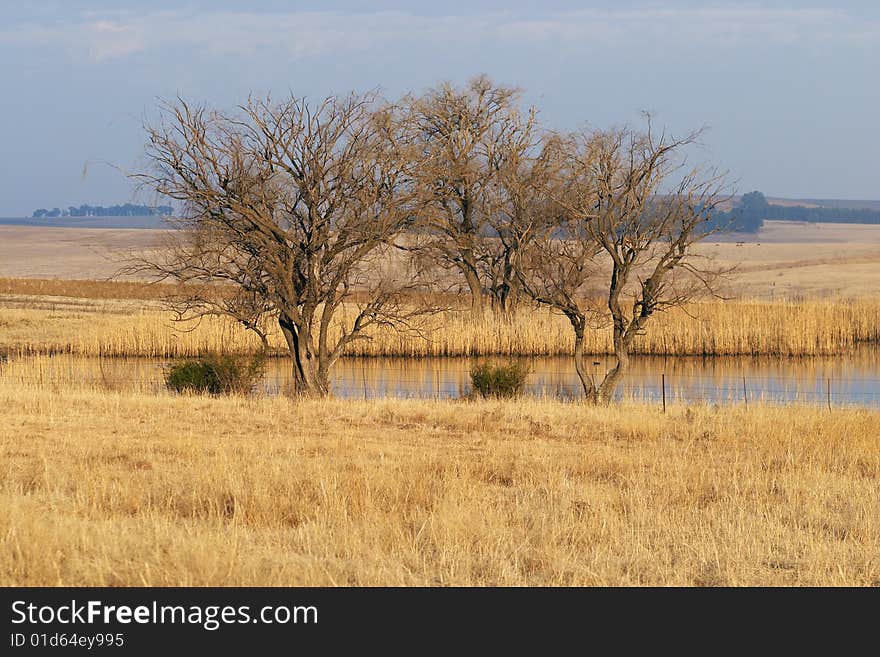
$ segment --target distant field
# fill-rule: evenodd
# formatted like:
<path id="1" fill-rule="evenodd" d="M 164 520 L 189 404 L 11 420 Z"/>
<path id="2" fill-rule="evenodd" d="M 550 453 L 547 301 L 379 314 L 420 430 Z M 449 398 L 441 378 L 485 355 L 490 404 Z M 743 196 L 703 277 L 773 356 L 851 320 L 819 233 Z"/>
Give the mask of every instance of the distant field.
<path id="1" fill-rule="evenodd" d="M 853 298 L 875 294 L 880 286 L 880 226 L 874 225 L 768 221 L 762 231 L 755 235 L 728 236 L 707 242 L 701 247 L 703 252 L 716 258 L 723 264 L 740 264 L 740 272 L 734 280 L 730 293 L 736 296 L 765 299 L 796 298 Z M 156 245 L 165 231 L 144 229 L 107 229 L 0 226 L 0 277 L 57 279 L 105 279 L 113 275 L 132 252 L 141 253 Z"/>
<path id="2" fill-rule="evenodd" d="M 715 257 L 721 264 L 738 265 L 739 269 L 733 280 L 732 291 L 736 296 L 766 299 L 804 298 L 841 299 L 875 295 L 880 289 L 880 226 L 859 224 L 809 223 L 769 220 L 758 234 L 738 236 L 741 242 L 736 242 L 737 236 L 728 237 L 728 241 L 706 242 L 701 248 L 703 253 Z"/>
<path id="3" fill-rule="evenodd" d="M 120 267 L 124 259 L 134 252 L 141 252 L 155 245 L 165 231 L 144 229 L 62 228 L 0 225 L 0 276 L 29 278 L 104 279 L 112 276 Z"/>

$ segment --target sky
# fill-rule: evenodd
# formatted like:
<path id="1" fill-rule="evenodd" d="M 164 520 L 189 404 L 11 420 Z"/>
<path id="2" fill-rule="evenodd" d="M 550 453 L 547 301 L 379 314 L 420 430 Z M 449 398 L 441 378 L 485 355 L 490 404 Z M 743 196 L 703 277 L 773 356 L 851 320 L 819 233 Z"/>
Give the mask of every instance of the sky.
<path id="1" fill-rule="evenodd" d="M 312 96 L 378 88 L 389 98 L 423 91 L 446 79 L 460 85 L 478 73 L 524 90 L 524 104 L 538 106 L 542 123 L 555 130 L 639 125 L 641 111 L 651 111 L 656 123 L 679 135 L 705 125 L 701 149 L 691 156 L 727 171 L 737 191 L 761 190 L 770 197 L 880 199 L 880 3 L 874 1 L 637 2 L 499 1 L 396 2 L 166 1 L 136 2 L 0 0 L 0 216 L 29 216 L 34 209 L 150 201 L 136 194 L 127 174 L 145 169 L 143 123 L 155 120 L 159 101 L 176 97 L 230 110 L 254 94 Z"/>

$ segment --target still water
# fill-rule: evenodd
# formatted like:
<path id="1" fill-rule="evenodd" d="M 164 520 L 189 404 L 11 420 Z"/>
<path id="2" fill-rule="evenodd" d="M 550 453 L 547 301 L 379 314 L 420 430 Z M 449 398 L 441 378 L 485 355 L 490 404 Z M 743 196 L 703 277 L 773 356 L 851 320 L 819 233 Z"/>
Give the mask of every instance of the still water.
<path id="1" fill-rule="evenodd" d="M 667 401 L 734 403 L 764 401 L 795 403 L 880 406 L 880 346 L 865 345 L 849 354 L 829 357 L 793 358 L 745 357 L 633 357 L 631 370 L 621 385 L 618 396 L 661 402 L 664 379 Z M 336 396 L 347 398 L 459 398 L 471 391 L 469 371 L 475 360 L 467 358 L 346 358 L 337 363 L 333 373 L 333 391 Z M 161 360 L 52 356 L 0 363 L 0 377 L 19 381 L 95 383 L 110 389 L 157 389 L 163 386 L 163 372 L 169 361 Z M 570 358 L 560 357 L 522 358 L 531 368 L 525 391 L 530 395 L 567 399 L 582 398 L 581 387 Z M 279 358 L 269 360 L 260 389 L 267 394 L 283 394 L 291 390 L 290 360 Z M 589 361 L 593 372 L 600 377 L 613 365 L 613 358 L 601 356 Z"/>

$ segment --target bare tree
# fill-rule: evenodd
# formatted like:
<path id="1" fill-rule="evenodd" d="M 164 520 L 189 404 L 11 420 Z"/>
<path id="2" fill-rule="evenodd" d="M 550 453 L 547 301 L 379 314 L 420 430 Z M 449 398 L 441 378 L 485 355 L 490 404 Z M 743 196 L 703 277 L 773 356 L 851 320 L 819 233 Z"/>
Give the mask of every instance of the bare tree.
<path id="1" fill-rule="evenodd" d="M 277 321 L 294 362 L 294 379 L 299 392 L 329 394 L 331 368 L 351 341 L 369 338 L 370 330 L 381 324 L 404 328 L 422 310 L 404 299 L 421 289 L 418 277 L 401 257 L 390 258 L 394 242 L 413 221 L 414 190 L 411 181 L 412 155 L 405 152 L 390 111 L 378 105 L 374 95 L 330 97 L 316 104 L 292 97 L 280 103 L 252 99 L 234 116 L 179 102 L 164 105 L 161 124 L 148 127 L 148 155 L 154 169 L 137 176 L 143 185 L 184 204 L 181 226 L 158 256 L 137 266 L 165 278 L 189 284 L 191 293 L 176 299 L 180 317 L 229 316 L 259 335 L 265 345 L 270 324 Z"/>
<path id="2" fill-rule="evenodd" d="M 483 250 L 491 298 L 496 308 L 505 314 L 512 309 L 520 294 L 517 272 L 521 270 L 521 257 L 526 248 L 539 232 L 541 227 L 558 212 L 558 205 L 554 201 L 553 186 L 557 184 L 564 162 L 560 139 L 552 134 L 540 133 L 536 130 L 533 112 L 526 122 L 510 121 L 492 145 L 490 163 L 496 174 L 488 196 L 488 223 L 494 234 L 483 240 Z"/>
<path id="3" fill-rule="evenodd" d="M 687 169 L 683 152 L 699 138 L 699 131 L 677 140 L 664 133 L 654 134 L 649 117 L 646 131 L 640 132 L 628 128 L 584 134 L 569 139 L 567 163 L 554 192 L 558 212 L 532 228 L 537 234 L 529 244 L 519 272 L 522 288 L 535 300 L 567 316 L 574 331 L 574 363 L 587 399 L 601 403 L 611 399 L 628 367 L 634 339 L 643 333 L 651 317 L 657 312 L 680 306 L 702 293 L 716 291 L 717 281 L 725 273 L 695 252 L 694 246 L 713 230 L 707 227 L 715 206 L 725 201 L 723 176 L 711 170 Z M 600 378 L 585 365 L 584 332 L 611 323 L 616 365 Z"/>
<path id="4" fill-rule="evenodd" d="M 466 283 L 470 296 L 472 311 L 481 315 L 487 290 L 488 273 L 485 237 L 489 229 L 487 199 L 491 187 L 497 179 L 499 153 L 506 145 L 529 140 L 534 116 L 522 117 L 517 107 L 519 90 L 495 85 L 485 75 L 474 78 L 463 90 L 445 83 L 418 97 L 405 99 L 409 138 L 420 151 L 420 162 L 416 174 L 422 204 L 420 208 L 421 222 L 428 235 L 421 246 L 440 267 L 458 273 Z"/>

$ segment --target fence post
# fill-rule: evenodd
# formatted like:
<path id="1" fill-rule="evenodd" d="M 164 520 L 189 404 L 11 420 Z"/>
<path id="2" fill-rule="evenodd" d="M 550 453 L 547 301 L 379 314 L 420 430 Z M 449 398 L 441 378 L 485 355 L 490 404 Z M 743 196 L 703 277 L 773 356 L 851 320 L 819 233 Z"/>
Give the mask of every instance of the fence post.
<path id="1" fill-rule="evenodd" d="M 665 373 L 661 373 L 661 380 L 662 402 L 662 412 L 665 413 L 666 411 L 666 394 L 665 377 Z"/>
<path id="2" fill-rule="evenodd" d="M 748 400 L 745 376 L 743 374 L 742 380 L 743 386 L 744 402 L 747 407 L 748 404 Z"/>
<path id="3" fill-rule="evenodd" d="M 831 410 L 831 387 L 830 378 L 828 378 L 827 381 L 827 399 L 828 409 Z"/>

